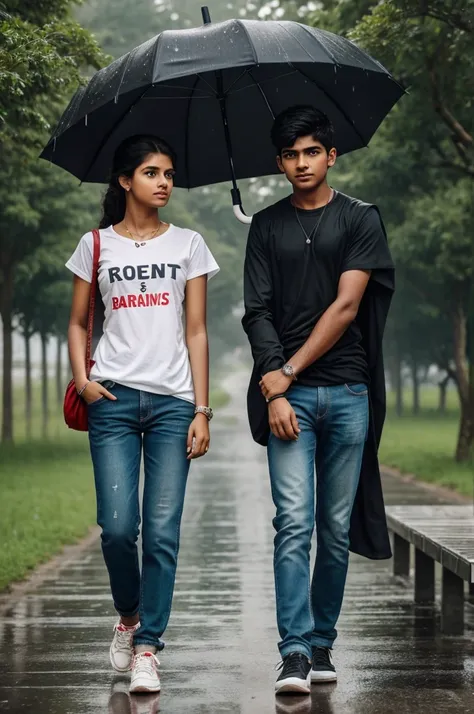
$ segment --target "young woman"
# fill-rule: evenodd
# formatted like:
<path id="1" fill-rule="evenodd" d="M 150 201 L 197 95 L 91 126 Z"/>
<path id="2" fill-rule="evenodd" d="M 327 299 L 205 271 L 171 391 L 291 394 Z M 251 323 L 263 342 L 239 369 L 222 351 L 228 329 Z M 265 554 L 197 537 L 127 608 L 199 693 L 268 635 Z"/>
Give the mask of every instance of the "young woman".
<path id="1" fill-rule="evenodd" d="M 175 161 L 174 153 L 164 141 L 150 136 L 135 136 L 122 143 L 115 154 L 111 181 L 104 200 L 100 234 L 101 243 L 98 282 L 105 309 L 103 333 L 94 355 L 95 362 L 88 380 L 85 369 L 86 331 L 93 260 L 93 233 L 85 234 L 66 266 L 74 273 L 74 290 L 68 338 L 71 363 L 77 390 L 88 406 L 89 437 L 96 485 L 98 522 L 102 529 L 102 549 L 109 574 L 113 600 L 120 619 L 116 625 L 109 655 L 113 668 L 121 673 L 132 669 L 130 692 L 160 691 L 157 652 L 164 647 L 161 637 L 169 620 L 176 571 L 181 516 L 190 461 L 207 453 L 209 446 L 209 376 L 206 313 L 207 280 L 220 270 L 200 234 L 162 222 L 158 211 L 168 203 L 172 192 Z M 142 450 L 145 475 L 142 534 L 143 544 L 142 572 L 140 576 L 137 546 L 140 522 L 138 485 Z"/>

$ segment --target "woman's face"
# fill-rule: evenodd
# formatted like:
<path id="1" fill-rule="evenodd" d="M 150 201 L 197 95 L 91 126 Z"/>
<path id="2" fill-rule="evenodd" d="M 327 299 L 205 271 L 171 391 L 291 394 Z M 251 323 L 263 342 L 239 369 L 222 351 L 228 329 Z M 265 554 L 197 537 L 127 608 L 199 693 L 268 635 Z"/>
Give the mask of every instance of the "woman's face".
<path id="1" fill-rule="evenodd" d="M 151 208 L 160 208 L 166 206 L 169 200 L 173 187 L 173 181 L 175 173 L 171 159 L 167 156 L 161 153 L 150 153 L 141 165 L 137 167 L 132 178 L 128 178 L 124 176 L 120 177 L 120 183 L 126 191 L 133 194 L 135 200 Z"/>

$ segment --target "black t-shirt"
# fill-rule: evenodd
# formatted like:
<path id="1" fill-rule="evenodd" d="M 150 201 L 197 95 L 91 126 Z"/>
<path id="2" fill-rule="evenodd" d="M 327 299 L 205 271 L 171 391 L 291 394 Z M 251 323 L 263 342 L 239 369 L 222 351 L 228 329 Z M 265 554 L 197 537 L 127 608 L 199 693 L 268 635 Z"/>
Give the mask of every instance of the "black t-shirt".
<path id="1" fill-rule="evenodd" d="M 242 323 L 248 335 L 255 361 L 261 374 L 279 368 L 296 353 L 308 338 L 320 317 L 336 299 L 340 277 L 343 272 L 356 269 L 376 271 L 393 267 L 384 228 L 377 208 L 338 192 L 327 206 L 309 212 L 298 209 L 298 217 L 308 236 L 322 215 L 319 227 L 309 244 L 297 218 L 296 211 L 289 196 L 254 216 L 248 238 L 244 277 L 245 315 Z M 336 344 L 324 355 L 298 376 L 299 384 L 313 386 L 326 386 L 369 381 L 366 355 L 361 343 L 361 333 L 356 319 Z"/>

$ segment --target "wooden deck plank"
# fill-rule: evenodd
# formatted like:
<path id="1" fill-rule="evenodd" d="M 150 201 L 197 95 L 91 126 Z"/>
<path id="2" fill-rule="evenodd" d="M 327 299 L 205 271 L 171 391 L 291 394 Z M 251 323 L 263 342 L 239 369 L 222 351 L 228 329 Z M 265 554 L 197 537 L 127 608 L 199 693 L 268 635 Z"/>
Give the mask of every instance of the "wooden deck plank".
<path id="1" fill-rule="evenodd" d="M 415 506 L 391 506 L 386 509 L 388 526 L 390 530 L 405 539 L 423 553 L 434 559 L 447 569 L 469 582 L 474 582 L 474 507 L 469 505 L 436 505 Z"/>

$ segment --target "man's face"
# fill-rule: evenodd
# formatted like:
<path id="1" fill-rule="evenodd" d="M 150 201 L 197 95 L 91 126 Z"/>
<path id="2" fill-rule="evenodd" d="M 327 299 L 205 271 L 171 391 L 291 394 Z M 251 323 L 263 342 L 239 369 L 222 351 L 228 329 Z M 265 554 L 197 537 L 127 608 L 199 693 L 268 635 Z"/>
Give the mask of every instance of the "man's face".
<path id="1" fill-rule="evenodd" d="M 277 162 L 280 169 L 286 176 L 295 189 L 310 191 L 318 187 L 325 179 L 329 167 L 334 166 L 336 159 L 336 149 L 332 148 L 328 153 L 322 144 L 311 136 L 299 137 L 292 147 L 285 147 L 277 158 Z"/>

